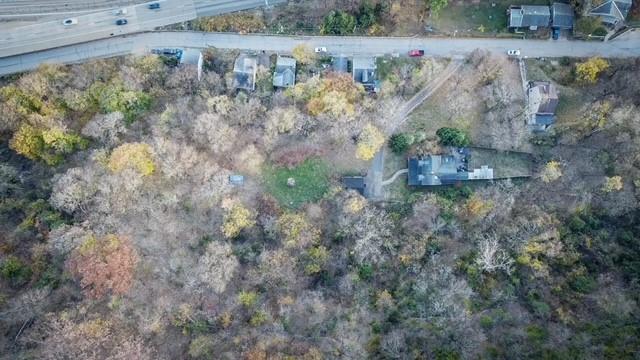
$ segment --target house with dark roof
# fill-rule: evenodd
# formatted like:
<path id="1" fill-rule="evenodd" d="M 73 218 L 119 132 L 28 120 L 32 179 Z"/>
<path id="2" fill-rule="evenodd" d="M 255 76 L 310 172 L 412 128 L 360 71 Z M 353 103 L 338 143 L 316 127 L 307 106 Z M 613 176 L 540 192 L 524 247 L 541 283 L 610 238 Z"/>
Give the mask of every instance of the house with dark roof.
<path id="1" fill-rule="evenodd" d="M 255 90 L 255 85 L 257 70 L 257 56 L 242 53 L 239 55 L 234 62 L 233 77 L 233 87 L 237 89 L 242 89 L 250 91 Z"/>
<path id="2" fill-rule="evenodd" d="M 526 5 L 511 5 L 508 11 L 509 15 L 509 29 L 518 29 L 527 28 L 533 31 L 550 26 L 551 19 L 550 6 Z"/>
<path id="3" fill-rule="evenodd" d="M 373 92 L 377 92 L 379 86 L 379 82 L 377 79 L 376 69 L 377 69 L 376 61 L 375 57 L 354 57 L 352 61 L 352 74 L 354 82 L 360 83 L 364 86 L 365 90 Z"/>
<path id="4" fill-rule="evenodd" d="M 349 60 L 347 57 L 343 56 L 332 57 L 331 67 L 332 71 L 337 72 L 344 73 L 348 73 L 349 71 Z"/>
<path id="5" fill-rule="evenodd" d="M 596 16 L 600 18 L 603 23 L 615 27 L 624 23 L 627 16 L 632 6 L 633 0 L 608 0 L 592 8 L 588 14 L 591 16 Z"/>
<path id="6" fill-rule="evenodd" d="M 273 77 L 273 86 L 283 88 L 291 87 L 295 85 L 296 61 L 294 58 L 288 57 L 278 56 L 276 63 L 276 66 Z"/>
<path id="7" fill-rule="evenodd" d="M 556 115 L 556 109 L 559 103 L 558 93 L 555 85 L 549 82 L 538 81 L 538 82 L 529 82 L 527 94 L 528 96 L 528 103 L 529 125 L 535 131 L 545 131 L 555 123 Z"/>
<path id="8" fill-rule="evenodd" d="M 358 192 L 362 195 L 364 195 L 364 192 L 366 187 L 365 178 L 361 176 L 345 176 L 342 180 L 345 187 L 348 189 L 354 190 Z"/>
<path id="9" fill-rule="evenodd" d="M 568 4 L 555 2 L 552 5 L 550 9 L 551 13 L 551 27 L 554 29 L 565 30 L 569 30 L 573 28 L 575 16 L 574 12 L 573 7 Z"/>
<path id="10" fill-rule="evenodd" d="M 448 153 L 441 155 L 429 155 L 422 157 L 410 157 L 408 160 L 408 186 L 428 186 L 451 185 L 462 181 L 479 180 L 487 180 L 494 179 L 494 174 L 493 169 L 487 165 L 481 165 L 477 168 L 470 169 L 471 153 L 468 148 L 449 148 Z"/>

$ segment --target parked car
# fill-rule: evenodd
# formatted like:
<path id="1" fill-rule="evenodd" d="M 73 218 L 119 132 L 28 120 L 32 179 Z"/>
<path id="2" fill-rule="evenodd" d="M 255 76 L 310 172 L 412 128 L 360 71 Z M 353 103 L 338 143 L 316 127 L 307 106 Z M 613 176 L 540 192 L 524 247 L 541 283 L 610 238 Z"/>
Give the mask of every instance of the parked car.
<path id="1" fill-rule="evenodd" d="M 148 9 L 154 10 L 155 9 L 159 9 L 160 7 L 160 3 L 152 3 L 148 5 Z"/>
<path id="2" fill-rule="evenodd" d="M 520 56 L 520 50 L 517 49 L 507 50 L 507 55 L 512 56 Z"/>
<path id="3" fill-rule="evenodd" d="M 560 36 L 560 29 L 553 29 L 552 34 L 553 41 L 554 40 L 558 40 Z"/>
<path id="4" fill-rule="evenodd" d="M 410 50 L 408 54 L 411 57 L 419 57 L 424 56 L 425 51 L 424 50 L 414 49 L 412 50 Z"/>
<path id="5" fill-rule="evenodd" d="M 327 52 L 327 48 L 325 47 L 316 47 L 315 49 L 315 53 L 325 53 Z"/>
<path id="6" fill-rule="evenodd" d="M 127 9 L 125 8 L 120 8 L 122 9 L 118 9 L 113 12 L 113 14 L 117 16 L 122 15 L 126 15 L 127 13 Z"/>
<path id="7" fill-rule="evenodd" d="M 77 24 L 78 22 L 77 18 L 70 18 L 63 20 L 63 22 L 62 22 L 64 26 L 68 26 Z"/>
<path id="8" fill-rule="evenodd" d="M 125 19 L 119 19 L 117 20 L 116 20 L 115 24 L 118 25 L 125 25 L 129 22 Z"/>

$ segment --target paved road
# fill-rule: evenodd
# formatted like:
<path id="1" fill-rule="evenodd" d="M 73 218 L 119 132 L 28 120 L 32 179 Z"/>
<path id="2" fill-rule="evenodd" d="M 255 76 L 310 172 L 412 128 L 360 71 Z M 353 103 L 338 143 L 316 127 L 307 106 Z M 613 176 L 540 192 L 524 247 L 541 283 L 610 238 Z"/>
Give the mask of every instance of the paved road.
<path id="1" fill-rule="evenodd" d="M 80 13 L 93 12 L 105 9 L 110 9 L 142 3 L 149 0 L 0 0 L 0 19 L 5 19 L 12 20 L 26 18 L 36 19 L 44 16 L 53 15 L 67 15 Z"/>
<path id="2" fill-rule="evenodd" d="M 213 47 L 229 49 L 261 50 L 281 52 L 289 52 L 297 44 L 306 44 L 310 46 L 326 46 L 330 54 L 359 55 L 378 55 L 392 53 L 404 53 L 413 48 L 422 48 L 426 50 L 427 55 L 447 57 L 456 56 L 463 56 L 478 48 L 503 53 L 508 49 L 521 49 L 523 55 L 534 57 L 558 57 L 565 56 L 586 57 L 591 56 L 614 57 L 640 57 L 640 30 L 606 43 L 534 40 L 470 39 L 459 39 L 355 37 L 330 37 L 243 35 L 223 33 L 177 32 L 151 32 L 117 37 L 22 55 L 0 58 L 0 75 L 22 72 L 34 69 L 43 62 L 71 63 L 83 62 L 90 59 L 117 56 L 129 53 L 143 54 L 149 52 L 152 48 L 173 47 L 202 48 Z"/>
<path id="3" fill-rule="evenodd" d="M 157 0 L 161 5 L 160 9 L 151 10 L 146 7 L 150 2 L 136 5 L 123 7 L 127 11 L 126 15 L 114 15 L 114 9 L 108 9 L 85 14 L 77 14 L 72 16 L 79 22 L 74 25 L 64 26 L 60 18 L 53 20 L 43 21 L 30 25 L 17 27 L 3 26 L 0 22 L 0 57 L 5 57 L 54 48 L 122 35 L 154 30 L 159 27 L 192 20 L 199 16 L 216 15 L 286 2 L 285 0 Z M 126 19 L 128 24 L 120 26 L 115 25 L 115 21 L 122 18 Z"/>

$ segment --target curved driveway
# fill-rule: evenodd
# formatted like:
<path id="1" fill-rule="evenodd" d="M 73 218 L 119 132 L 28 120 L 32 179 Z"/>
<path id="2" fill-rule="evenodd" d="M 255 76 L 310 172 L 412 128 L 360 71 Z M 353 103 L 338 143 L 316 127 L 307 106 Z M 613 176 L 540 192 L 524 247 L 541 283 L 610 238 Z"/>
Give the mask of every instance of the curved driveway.
<path id="1" fill-rule="evenodd" d="M 391 53 L 405 54 L 409 49 L 418 48 L 425 49 L 426 55 L 448 57 L 464 56 L 476 49 L 483 49 L 496 52 L 504 53 L 509 49 L 520 49 L 523 56 L 536 57 L 582 57 L 599 56 L 608 58 L 640 56 L 640 31 L 635 31 L 608 42 L 499 39 L 425 38 L 355 37 L 299 36 L 244 35 L 225 33 L 174 32 L 150 32 L 116 37 L 26 54 L 0 58 L 0 75 L 8 74 L 32 70 L 42 63 L 73 63 L 82 62 L 90 59 L 117 56 L 130 53 L 141 54 L 147 53 L 154 48 L 195 48 L 200 49 L 210 47 L 259 51 L 263 50 L 287 53 L 298 44 L 306 44 L 311 47 L 325 46 L 330 54 L 359 55 L 379 55 Z"/>

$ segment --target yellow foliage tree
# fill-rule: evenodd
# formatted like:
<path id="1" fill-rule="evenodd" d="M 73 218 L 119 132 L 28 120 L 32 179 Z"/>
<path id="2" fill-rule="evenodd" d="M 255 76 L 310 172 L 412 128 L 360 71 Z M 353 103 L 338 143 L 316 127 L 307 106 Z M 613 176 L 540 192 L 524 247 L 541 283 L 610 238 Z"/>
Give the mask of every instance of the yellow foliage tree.
<path id="1" fill-rule="evenodd" d="M 543 182 L 548 183 L 554 181 L 558 179 L 562 176 L 562 171 L 560 162 L 552 160 L 547 163 L 542 171 L 540 175 Z"/>
<path id="2" fill-rule="evenodd" d="M 333 74 L 321 79 L 315 77 L 304 83 L 297 83 L 294 88 L 289 90 L 288 94 L 295 99 L 307 102 L 306 108 L 310 114 L 316 116 L 322 114 L 328 114 L 336 118 L 346 117 L 348 119 L 352 118 L 355 112 L 355 105 L 364 93 L 364 88 L 360 85 L 354 83 L 351 77 L 347 74 Z"/>
<path id="3" fill-rule="evenodd" d="M 120 146 L 113 150 L 108 160 L 107 167 L 112 171 L 116 173 L 120 172 L 126 169 L 132 169 L 145 176 L 150 175 L 155 171 L 155 165 L 153 161 L 151 148 L 148 144 L 140 143 L 128 143 Z"/>
<path id="4" fill-rule="evenodd" d="M 317 59 L 317 55 L 311 48 L 304 44 L 301 44 L 294 47 L 292 51 L 292 56 L 301 64 L 306 65 L 314 63 Z"/>
<path id="5" fill-rule="evenodd" d="M 610 66 L 608 61 L 598 57 L 594 57 L 584 62 L 577 64 L 575 69 L 576 75 L 576 80 L 582 83 L 595 83 L 599 75 Z"/>
<path id="6" fill-rule="evenodd" d="M 320 232 L 308 222 L 303 215 L 294 213 L 285 213 L 277 221 L 277 227 L 278 231 L 283 238 L 284 245 L 288 247 L 300 246 L 304 246 L 308 244 L 317 242 L 319 240 Z"/>
<path id="7" fill-rule="evenodd" d="M 623 181 L 621 176 L 614 176 L 612 177 L 607 177 L 603 185 L 603 186 L 602 190 L 605 192 L 610 193 L 608 192 L 618 191 L 622 190 L 623 186 Z"/>
<path id="8" fill-rule="evenodd" d="M 363 160 L 369 160 L 373 158 L 375 154 L 384 144 L 385 138 L 382 132 L 377 128 L 371 124 L 367 124 L 364 128 L 358 139 L 357 147 L 356 152 L 356 157 Z"/>
<path id="9" fill-rule="evenodd" d="M 239 235 L 242 230 L 254 226 L 256 222 L 255 219 L 255 215 L 249 210 L 239 204 L 234 204 L 224 216 L 223 225 L 221 226 L 221 230 L 226 238 L 233 238 Z"/>
<path id="10" fill-rule="evenodd" d="M 485 201 L 478 196 L 474 194 L 469 198 L 465 204 L 464 210 L 468 217 L 473 218 L 482 218 L 486 216 L 490 212 L 493 207 L 493 203 L 489 201 Z"/>
<path id="11" fill-rule="evenodd" d="M 352 214 L 356 214 L 362 211 L 366 205 L 367 204 L 367 200 L 363 197 L 358 194 L 354 196 L 349 198 L 345 201 L 344 208 L 343 210 L 347 213 Z"/>

